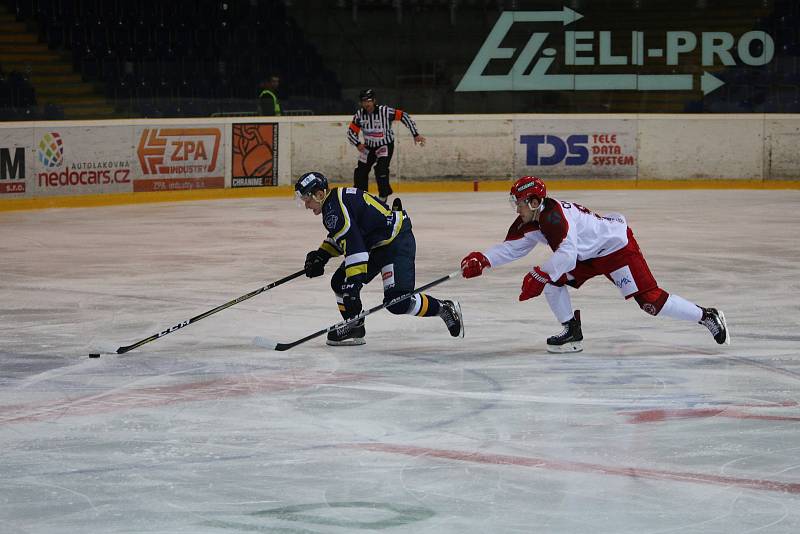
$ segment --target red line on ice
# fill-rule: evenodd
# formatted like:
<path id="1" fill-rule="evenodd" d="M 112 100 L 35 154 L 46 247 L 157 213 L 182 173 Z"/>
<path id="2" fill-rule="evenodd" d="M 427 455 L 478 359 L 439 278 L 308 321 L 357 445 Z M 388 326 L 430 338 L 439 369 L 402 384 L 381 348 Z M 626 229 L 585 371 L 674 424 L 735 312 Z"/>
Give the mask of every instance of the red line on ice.
<path id="1" fill-rule="evenodd" d="M 422 447 L 374 443 L 362 443 L 345 446 L 369 451 L 438 458 L 473 463 L 497 465 L 507 465 L 561 471 L 592 473 L 610 475 L 694 483 L 710 484 L 720 486 L 733 486 L 748 489 L 783 492 L 795 494 L 800 493 L 800 483 L 790 483 L 768 480 L 750 479 L 726 476 L 628 467 L 614 467 L 580 462 L 556 461 L 539 458 L 438 449 Z"/>
<path id="2" fill-rule="evenodd" d="M 745 412 L 727 407 L 714 408 L 676 409 L 675 410 L 659 409 L 648 410 L 636 412 L 625 412 L 622 414 L 630 416 L 629 422 L 634 424 L 643 423 L 649 423 L 663 421 L 669 419 L 680 419 L 699 418 L 718 417 L 775 421 L 800 421 L 800 416 L 787 416 L 777 415 L 755 414 Z"/>
<path id="3" fill-rule="evenodd" d="M 94 415 L 115 411 L 160 406 L 193 401 L 205 401 L 244 396 L 258 393 L 283 391 L 333 383 L 352 381 L 362 376 L 353 374 L 327 374 L 311 372 L 299 372 L 289 374 L 264 376 L 246 375 L 222 378 L 214 380 L 117 390 L 85 396 L 70 400 L 61 400 L 50 403 L 40 403 L 0 407 L 0 424 L 56 420 L 62 417 Z"/>

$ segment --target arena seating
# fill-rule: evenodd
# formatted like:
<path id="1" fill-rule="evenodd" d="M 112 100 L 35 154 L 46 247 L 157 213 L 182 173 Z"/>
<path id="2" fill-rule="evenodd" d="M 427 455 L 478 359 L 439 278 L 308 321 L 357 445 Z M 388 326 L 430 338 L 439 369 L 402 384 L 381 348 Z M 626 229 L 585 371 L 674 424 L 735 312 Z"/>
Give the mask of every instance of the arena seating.
<path id="1" fill-rule="evenodd" d="M 127 2 L 123 0 L 0 0 L 38 32 L 39 40 L 66 56 L 84 80 L 96 83 L 124 116 L 192 117 L 257 111 L 258 83 L 272 73 L 281 75 L 280 93 L 283 109 L 311 109 L 318 113 L 351 113 L 358 90 L 368 86 L 378 90 L 382 100 L 421 113 L 496 112 L 800 112 L 800 2 L 793 0 L 566 0 L 562 3 L 612 31 L 645 30 L 657 36 L 673 29 L 726 29 L 736 34 L 762 28 L 774 38 L 777 52 L 771 64 L 759 67 L 716 65 L 708 71 L 726 83 L 706 96 L 696 87 L 691 93 L 643 94 L 635 91 L 489 94 L 452 92 L 500 12 L 534 5 L 520 0 L 259 0 L 188 0 Z M 14 108 L 37 97 L 33 89 L 23 89 L 19 79 L 11 89 L 8 74 L 0 86 L 0 107 Z M 704 70 L 696 59 L 683 70 L 699 77 Z M 648 65 L 653 73 L 670 73 L 669 65 Z M 380 28 L 381 39 L 374 39 L 373 28 Z M 340 80 L 348 81 L 344 92 Z"/>
<path id="2" fill-rule="evenodd" d="M 335 74 L 326 69 L 314 46 L 309 43 L 280 0 L 184 0 L 129 2 L 122 0 L 7 0 L 19 20 L 33 21 L 39 29 L 40 41 L 71 56 L 74 69 L 86 80 L 102 82 L 107 98 L 115 102 L 118 108 L 146 116 L 204 116 L 233 109 L 257 110 L 258 83 L 273 72 L 281 75 L 282 106 L 292 108 L 292 98 L 313 99 L 318 114 L 350 105 L 341 103 L 341 86 Z"/>

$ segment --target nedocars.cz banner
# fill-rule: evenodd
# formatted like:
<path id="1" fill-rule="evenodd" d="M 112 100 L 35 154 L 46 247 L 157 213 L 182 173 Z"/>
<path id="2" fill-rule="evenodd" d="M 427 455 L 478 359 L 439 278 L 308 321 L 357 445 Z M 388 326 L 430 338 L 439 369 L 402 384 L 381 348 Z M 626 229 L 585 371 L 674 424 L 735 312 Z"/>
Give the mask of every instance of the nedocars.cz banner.
<path id="1" fill-rule="evenodd" d="M 133 134 L 131 126 L 111 126 L 59 127 L 55 124 L 50 127 L 33 129 L 33 171 L 28 175 L 26 196 L 69 195 L 128 192 L 132 191 L 132 178 Z"/>

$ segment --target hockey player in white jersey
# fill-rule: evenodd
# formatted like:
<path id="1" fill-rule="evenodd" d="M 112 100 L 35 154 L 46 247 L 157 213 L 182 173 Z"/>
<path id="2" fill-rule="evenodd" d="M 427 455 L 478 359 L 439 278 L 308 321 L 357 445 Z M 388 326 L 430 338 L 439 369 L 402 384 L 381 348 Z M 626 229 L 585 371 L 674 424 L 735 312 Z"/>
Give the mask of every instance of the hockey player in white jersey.
<path id="1" fill-rule="evenodd" d="M 711 333 L 718 344 L 731 343 L 724 314 L 713 308 L 703 308 L 677 295 L 668 293 L 658 286 L 624 216 L 616 213 L 601 216 L 578 204 L 547 197 L 545 184 L 539 177 L 525 176 L 516 181 L 512 187 L 510 200 L 518 215 L 504 241 L 483 252 L 471 252 L 460 262 L 464 278 L 478 277 L 487 267 L 496 267 L 524 257 L 539 243 L 551 247 L 553 255 L 541 265 L 534 266 L 523 280 L 519 300 L 524 301 L 544 293 L 547 301 L 556 318 L 564 327 L 562 332 L 547 339 L 547 351 L 560 353 L 581 351 L 583 338 L 579 310 L 573 312 L 571 299 L 566 286 L 577 288 L 592 277 L 603 275 L 616 285 L 625 299 L 633 298 L 646 313 L 695 322 L 704 325 Z"/>

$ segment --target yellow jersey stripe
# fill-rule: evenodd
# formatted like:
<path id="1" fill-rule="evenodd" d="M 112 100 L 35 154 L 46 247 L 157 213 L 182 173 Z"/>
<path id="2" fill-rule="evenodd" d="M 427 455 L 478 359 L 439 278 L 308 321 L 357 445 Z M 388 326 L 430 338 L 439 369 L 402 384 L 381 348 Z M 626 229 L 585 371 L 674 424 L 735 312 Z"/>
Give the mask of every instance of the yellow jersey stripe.
<path id="1" fill-rule="evenodd" d="M 363 195 L 364 201 L 368 204 L 372 206 L 379 211 L 382 215 L 387 216 L 391 215 L 392 211 L 383 206 L 380 202 L 371 195 L 365 192 Z"/>
<path id="2" fill-rule="evenodd" d="M 342 253 L 338 249 L 326 241 L 324 241 L 319 248 L 330 255 L 332 257 L 337 257 Z"/>
<path id="3" fill-rule="evenodd" d="M 372 247 L 375 248 L 386 245 L 390 243 L 396 238 L 400 231 L 402 227 L 404 220 L 404 216 L 402 211 L 395 211 L 395 221 L 392 232 L 391 236 L 387 239 L 379 242 Z"/>
<path id="4" fill-rule="evenodd" d="M 417 314 L 417 316 L 424 317 L 427 312 L 429 305 L 429 301 L 428 297 L 424 294 L 420 294 L 420 295 L 422 302 L 420 310 Z"/>
<path id="5" fill-rule="evenodd" d="M 344 204 L 342 196 L 343 192 L 343 189 L 338 189 L 337 192 L 338 199 L 340 206 L 345 222 L 343 228 L 331 238 L 338 243 L 342 236 L 346 234 L 349 230 L 351 225 L 349 213 L 346 208 Z"/>
<path id="6" fill-rule="evenodd" d="M 368 270 L 367 263 L 363 263 L 354 265 L 345 268 L 345 273 L 347 278 L 349 278 L 361 274 L 366 274 Z"/>

